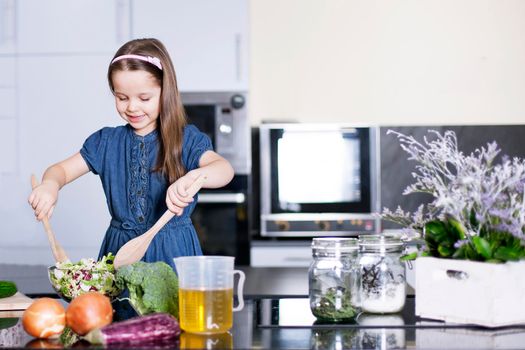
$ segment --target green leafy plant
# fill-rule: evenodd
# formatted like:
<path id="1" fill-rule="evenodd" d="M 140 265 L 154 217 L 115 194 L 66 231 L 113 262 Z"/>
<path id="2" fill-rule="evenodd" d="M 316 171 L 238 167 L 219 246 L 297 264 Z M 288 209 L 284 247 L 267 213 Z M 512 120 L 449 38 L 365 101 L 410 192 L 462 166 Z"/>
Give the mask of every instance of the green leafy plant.
<path id="1" fill-rule="evenodd" d="M 389 130 L 388 134 L 393 133 L 397 136 L 403 149 L 410 155 L 408 159 L 418 162 L 413 173 L 415 182 L 407 187 L 402 194 L 427 193 L 434 199 L 429 203 L 420 205 L 415 213 L 405 212 L 400 206 L 393 212 L 387 208 L 383 209 L 382 218 L 397 223 L 405 228 L 405 233 L 412 237 L 422 237 L 426 244 L 418 251 L 404 257 L 405 260 L 415 259 L 419 255 L 455 259 L 464 259 L 488 262 L 497 262 L 516 261 L 525 258 L 525 198 L 524 194 L 525 182 L 525 161 L 519 158 L 502 157 L 501 163 L 495 164 L 495 160 L 500 150 L 495 142 L 490 143 L 485 147 L 479 148 L 467 156 L 458 150 L 456 134 L 452 131 L 447 131 L 442 135 L 433 129 L 428 132 L 435 137 L 430 141 L 426 136 L 422 143 L 409 136 Z"/>

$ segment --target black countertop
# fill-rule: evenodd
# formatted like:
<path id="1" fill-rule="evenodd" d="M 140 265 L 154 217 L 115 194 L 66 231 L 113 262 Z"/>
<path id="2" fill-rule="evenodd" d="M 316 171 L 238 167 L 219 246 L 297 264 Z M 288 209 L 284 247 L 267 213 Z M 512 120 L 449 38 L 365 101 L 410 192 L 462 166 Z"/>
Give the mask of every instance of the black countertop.
<path id="1" fill-rule="evenodd" d="M 244 294 L 250 297 L 269 296 L 303 296 L 308 294 L 308 268 L 299 267 L 279 268 L 267 267 L 269 268 L 258 268 L 246 266 L 237 266 L 236 268 L 245 272 L 246 278 L 244 289 Z M 48 280 L 47 273 L 47 267 L 42 265 L 20 265 L 0 264 L 0 279 L 5 280 L 11 280 L 16 282 L 19 290 L 26 295 L 38 295 L 55 294 Z"/>
<path id="2" fill-rule="evenodd" d="M 408 296 L 404 310 L 398 314 L 384 315 L 360 314 L 353 323 L 336 324 L 318 323 L 310 312 L 307 294 L 307 277 L 304 268 L 258 268 L 240 267 L 247 275 L 245 308 L 234 314 L 234 325 L 230 333 L 212 336 L 199 336 L 183 332 L 178 343 L 169 347 L 219 349 L 254 349 L 387 349 L 391 348 L 446 349 L 525 349 L 525 325 L 492 329 L 469 325 L 453 324 L 436 321 L 420 319 L 414 315 L 415 305 L 415 296 Z M 45 267 L 37 267 L 6 265 L 0 265 L 0 279 L 10 279 L 16 281 L 21 291 L 33 297 L 53 294 L 45 273 Z M 10 328 L 0 329 L 0 348 L 38 347 L 51 348 L 58 344 L 35 340 L 24 332 L 19 321 L 14 318 Z M 89 347 L 89 345 L 78 344 L 74 347 Z M 0 317 L 0 327 L 6 319 Z"/>

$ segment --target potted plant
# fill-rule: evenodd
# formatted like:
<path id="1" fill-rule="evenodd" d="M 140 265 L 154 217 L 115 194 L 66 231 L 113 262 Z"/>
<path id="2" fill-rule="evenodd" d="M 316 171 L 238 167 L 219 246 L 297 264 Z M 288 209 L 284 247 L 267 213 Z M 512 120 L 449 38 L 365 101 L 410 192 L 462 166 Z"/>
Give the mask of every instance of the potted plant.
<path id="1" fill-rule="evenodd" d="M 487 326 L 502 326 L 525 322 L 525 261 L 525 195 L 525 161 L 517 158 L 502 157 L 501 162 L 495 163 L 500 150 L 494 141 L 467 155 L 458 150 L 456 134 L 452 131 L 446 131 L 443 135 L 432 129 L 421 143 L 410 136 L 389 130 L 388 134 L 396 134 L 403 150 L 409 154 L 409 159 L 417 162 L 413 176 L 416 181 L 405 189 L 404 195 L 419 192 L 428 193 L 432 200 L 427 204 L 422 204 L 414 213 L 406 212 L 399 207 L 394 211 L 384 208 L 382 218 L 400 224 L 410 236 L 423 238 L 425 244 L 417 251 L 403 257 L 408 260 L 417 258 L 416 277 L 416 314 L 422 317 Z"/>

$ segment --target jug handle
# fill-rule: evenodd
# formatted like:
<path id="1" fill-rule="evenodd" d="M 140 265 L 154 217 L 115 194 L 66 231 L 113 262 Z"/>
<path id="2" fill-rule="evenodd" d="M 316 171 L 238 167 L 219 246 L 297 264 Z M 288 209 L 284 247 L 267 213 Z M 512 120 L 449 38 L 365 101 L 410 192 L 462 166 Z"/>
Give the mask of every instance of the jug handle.
<path id="1" fill-rule="evenodd" d="M 239 277 L 237 288 L 238 305 L 232 309 L 234 312 L 242 310 L 244 306 L 243 291 L 245 276 L 244 272 L 240 270 L 234 270 L 234 275 L 238 273 Z"/>

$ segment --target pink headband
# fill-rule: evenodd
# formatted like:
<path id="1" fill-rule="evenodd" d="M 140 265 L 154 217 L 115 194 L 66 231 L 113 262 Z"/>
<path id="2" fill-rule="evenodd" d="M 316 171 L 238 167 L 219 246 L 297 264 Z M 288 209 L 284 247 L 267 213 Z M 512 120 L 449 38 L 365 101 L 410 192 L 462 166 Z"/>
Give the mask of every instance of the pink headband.
<path id="1" fill-rule="evenodd" d="M 160 69 L 161 70 L 162 70 L 162 66 L 160 61 L 159 58 L 150 56 L 146 56 L 131 54 L 125 54 L 127 55 L 122 55 L 115 58 L 111 63 L 112 64 L 123 59 L 136 59 L 147 62 L 154 65 Z"/>

